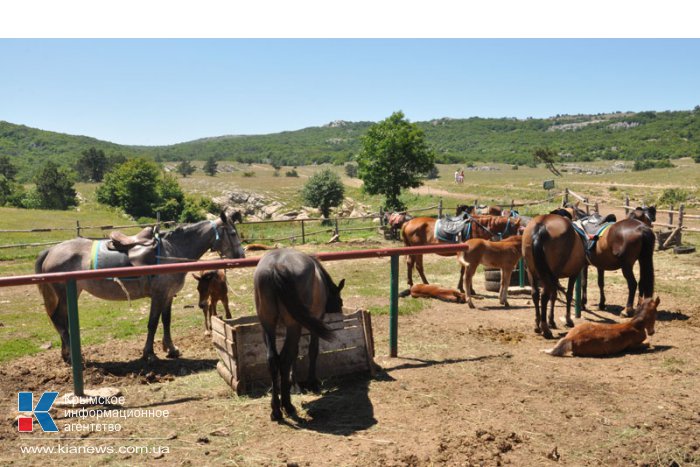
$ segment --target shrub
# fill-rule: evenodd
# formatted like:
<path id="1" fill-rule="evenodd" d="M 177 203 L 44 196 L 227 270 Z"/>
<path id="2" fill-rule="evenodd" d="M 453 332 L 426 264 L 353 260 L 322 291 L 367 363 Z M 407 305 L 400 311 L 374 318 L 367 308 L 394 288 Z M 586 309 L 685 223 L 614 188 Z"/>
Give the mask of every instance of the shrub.
<path id="1" fill-rule="evenodd" d="M 344 187 L 338 175 L 330 169 L 325 169 L 313 175 L 304 186 L 302 190 L 302 196 L 305 203 L 320 210 L 324 218 L 328 218 L 331 208 L 340 205 L 344 198 Z"/>
<path id="2" fill-rule="evenodd" d="M 243 177 L 247 177 L 248 178 L 256 176 L 254 171 L 244 171 L 243 173 Z"/>
<path id="3" fill-rule="evenodd" d="M 644 159 L 637 159 L 634 164 L 633 171 L 640 171 L 647 170 L 655 168 L 673 168 L 674 166 L 669 159 L 654 160 Z"/>
<path id="4" fill-rule="evenodd" d="M 292 169 L 288 171 L 285 174 L 286 177 L 299 177 L 298 173 L 297 173 L 296 169 Z"/>
<path id="5" fill-rule="evenodd" d="M 690 196 L 689 192 L 683 189 L 673 188 L 665 189 L 658 199 L 657 204 L 662 205 L 678 205 L 683 202 L 687 201 Z"/>
<path id="6" fill-rule="evenodd" d="M 345 164 L 345 173 L 348 177 L 352 178 L 356 178 L 358 174 L 358 169 L 356 164 L 348 163 L 349 164 Z"/>

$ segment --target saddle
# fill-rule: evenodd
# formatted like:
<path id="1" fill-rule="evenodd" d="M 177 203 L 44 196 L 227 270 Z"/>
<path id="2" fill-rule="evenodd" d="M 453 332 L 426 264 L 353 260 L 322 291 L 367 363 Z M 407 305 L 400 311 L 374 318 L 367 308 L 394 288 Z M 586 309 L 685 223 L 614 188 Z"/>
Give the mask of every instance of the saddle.
<path id="1" fill-rule="evenodd" d="M 156 262 L 157 251 L 159 247 L 159 242 L 156 231 L 153 227 L 146 227 L 137 234 L 130 236 L 118 231 L 111 232 L 109 236 L 110 238 L 106 245 L 108 250 L 124 253 L 128 256 L 129 262 L 134 266 L 140 266 L 152 264 Z"/>
<path id="2" fill-rule="evenodd" d="M 463 239 L 468 239 L 471 231 L 471 219 L 464 219 L 461 217 L 451 217 L 453 218 L 438 219 L 435 224 L 435 229 L 434 233 L 435 237 L 442 241 L 447 242 L 456 243 Z"/>
<path id="3" fill-rule="evenodd" d="M 587 257 L 590 257 L 590 253 L 595 246 L 597 241 L 602 235 L 615 222 L 608 222 L 599 215 L 593 214 L 587 218 L 575 221 L 572 224 L 575 230 L 583 240 Z"/>

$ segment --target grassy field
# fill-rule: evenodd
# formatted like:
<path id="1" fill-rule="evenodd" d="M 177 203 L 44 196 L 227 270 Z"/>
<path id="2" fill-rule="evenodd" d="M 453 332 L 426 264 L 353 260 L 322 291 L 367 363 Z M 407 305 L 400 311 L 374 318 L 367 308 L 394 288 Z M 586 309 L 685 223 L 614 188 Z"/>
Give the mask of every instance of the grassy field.
<path id="1" fill-rule="evenodd" d="M 407 193 L 403 200 L 411 207 L 433 206 L 442 197 L 447 210 L 461 202 L 508 203 L 512 200 L 523 201 L 543 199 L 542 181 L 553 177 L 546 169 L 521 167 L 515 171 L 509 165 L 489 164 L 498 171 L 466 171 L 465 184 L 454 185 L 452 174 L 459 167 L 455 165 L 439 165 L 440 179 L 428 181 L 418 192 Z M 700 193 L 700 166 L 689 159 L 674 161 L 680 168 L 596 175 L 566 174 L 556 180 L 558 191 L 566 187 L 611 205 L 620 204 L 627 194 L 634 201 L 656 202 L 666 188 L 682 188 L 690 194 L 689 206 L 696 209 Z M 119 212 L 95 203 L 95 184 L 80 184 L 76 187 L 83 201 L 77 209 L 70 211 L 34 211 L 0 207 L 0 229 L 63 228 L 67 231 L 32 233 L 0 233 L 0 245 L 53 241 L 73 238 L 77 220 L 82 226 L 123 225 L 133 222 Z M 37 291 L 34 287 L 0 288 L 0 362 L 39 352 L 42 345 L 59 346 L 59 340 L 45 313 Z M 287 168 L 281 169 L 281 176 L 275 176 L 271 165 L 237 165 L 235 171 L 208 177 L 200 172 L 179 181 L 186 191 L 204 196 L 219 196 L 224 190 L 239 189 L 250 190 L 285 203 L 290 210 L 301 207 L 300 188 L 320 167 L 297 167 L 298 177 L 284 177 Z M 148 311 L 148 301 L 134 301 L 130 307 L 126 302 L 105 302 L 85 295 L 79 300 L 84 343 L 99 343 L 112 338 L 120 339 L 145 334 Z M 387 260 L 369 260 L 358 265 L 330 264 L 329 268 L 334 277 L 346 277 L 348 286 L 345 294 L 360 301 L 374 313 L 385 313 L 388 307 L 389 275 Z M 330 233 L 324 233 L 309 239 L 304 249 L 310 251 L 368 248 L 392 244 L 382 239 L 375 229 L 349 232 L 342 236 L 343 244 L 325 245 Z M 42 247 L 0 249 L 0 276 L 32 274 L 34 259 Z M 196 303 L 194 281 L 188 280 L 184 289 L 175 300 L 174 326 L 188 328 L 202 326 L 200 311 L 189 307 Z M 284 245 L 301 245 L 299 224 L 276 224 L 271 226 L 242 225 L 241 234 L 249 239 L 264 237 L 271 240 L 298 234 L 294 241 L 279 241 Z M 235 270 L 228 274 L 238 313 L 253 313 L 251 270 Z M 346 184 L 346 196 L 378 210 L 380 198 L 362 193 L 357 179 L 346 178 L 343 167 L 334 167 Z M 456 280 L 453 261 L 431 260 L 430 274 L 433 281 L 452 286 Z M 664 287 L 673 292 L 694 293 L 689 284 L 667 283 Z M 522 214 L 535 214 L 552 208 L 560 199 L 550 204 L 521 209 Z M 403 313 L 419 311 L 423 306 L 421 301 L 412 301 L 401 308 Z M 341 223 L 340 228 L 373 227 L 372 221 Z M 110 231 L 88 230 L 83 235 L 102 237 Z M 594 168 L 609 168 L 611 163 L 574 164 Z M 685 234 L 686 243 L 700 245 L 698 236 Z M 698 267 L 697 254 L 689 256 L 687 267 Z M 307 231 L 320 230 L 321 226 L 308 223 Z M 608 281 L 622 281 L 621 277 L 611 275 Z M 405 284 L 403 265 L 400 284 Z M 254 176 L 244 176 L 243 172 L 252 172 Z"/>

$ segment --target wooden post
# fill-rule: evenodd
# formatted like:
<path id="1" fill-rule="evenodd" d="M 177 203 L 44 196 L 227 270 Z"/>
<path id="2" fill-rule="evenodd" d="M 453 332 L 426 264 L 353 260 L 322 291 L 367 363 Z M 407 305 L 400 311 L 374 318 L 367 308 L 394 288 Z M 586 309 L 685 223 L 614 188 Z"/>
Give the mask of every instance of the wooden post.
<path id="1" fill-rule="evenodd" d="M 442 198 L 440 198 L 438 204 L 438 218 L 441 219 L 443 214 L 443 202 Z"/>
<path id="2" fill-rule="evenodd" d="M 629 205 L 629 197 L 627 194 L 625 197 L 625 216 L 627 216 L 628 215 L 630 210 Z"/>
<path id="3" fill-rule="evenodd" d="M 381 207 L 380 206 L 379 211 L 380 227 L 384 227 L 384 221 L 383 208 Z"/>
<path id="4" fill-rule="evenodd" d="M 302 244 L 305 244 L 305 224 L 304 220 L 301 220 L 301 228 Z"/>
<path id="5" fill-rule="evenodd" d="M 81 229 L 79 220 L 76 220 L 76 225 L 77 237 L 81 237 Z"/>
<path id="6" fill-rule="evenodd" d="M 588 198 L 584 198 L 584 203 L 586 207 L 586 213 L 590 215 L 589 202 Z"/>
<path id="7" fill-rule="evenodd" d="M 669 222 L 668 220 L 669 225 L 672 225 L 673 223 L 673 210 L 674 208 L 673 203 L 670 207 L 669 211 L 672 211 L 670 212 L 669 213 Z"/>
<path id="8" fill-rule="evenodd" d="M 597 213 L 599 213 L 599 207 L 598 202 L 595 202 L 594 211 Z"/>
<path id="9" fill-rule="evenodd" d="M 562 206 L 566 206 L 569 202 L 569 189 L 565 187 L 563 200 L 562 205 Z"/>

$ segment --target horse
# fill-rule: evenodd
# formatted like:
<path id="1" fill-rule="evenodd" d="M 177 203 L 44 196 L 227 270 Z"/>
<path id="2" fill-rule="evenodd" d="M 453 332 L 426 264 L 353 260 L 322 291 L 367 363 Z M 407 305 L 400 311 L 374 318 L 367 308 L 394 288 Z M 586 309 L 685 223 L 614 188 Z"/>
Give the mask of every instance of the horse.
<path id="1" fill-rule="evenodd" d="M 212 270 L 201 273 L 200 275 L 192 274 L 193 277 L 198 281 L 197 288 L 199 295 L 198 305 L 203 312 L 205 321 L 205 335 L 211 336 L 211 317 L 217 315 L 216 310 L 219 300 L 224 307 L 226 319 L 232 318 L 229 308 L 228 297 L 228 289 L 224 270 Z"/>
<path id="2" fill-rule="evenodd" d="M 610 324 L 585 322 L 577 325 L 551 349 L 542 351 L 553 356 L 563 356 L 570 351 L 574 356 L 591 357 L 598 357 L 617 354 L 629 349 L 644 347 L 644 340 L 655 333 L 655 323 L 657 315 L 657 310 L 660 300 L 658 296 L 655 300 L 650 297 L 643 300 L 637 308 L 634 318 L 625 323 Z"/>
<path id="3" fill-rule="evenodd" d="M 489 215 L 500 216 L 505 215 L 501 207 L 495 206 L 478 206 L 472 205 L 457 205 L 455 214 L 458 216 L 464 212 L 470 216 L 475 215 Z"/>
<path id="4" fill-rule="evenodd" d="M 631 211 L 628 216 L 628 219 L 634 219 L 639 221 L 645 224 L 650 227 L 652 227 L 652 223 L 656 221 L 656 206 L 645 206 L 643 207 L 636 207 L 635 210 Z"/>
<path id="5" fill-rule="evenodd" d="M 552 213 L 534 217 L 523 232 L 522 251 L 525 261 L 532 290 L 532 299 L 536 310 L 535 333 L 541 333 L 546 338 L 552 338 L 551 328 L 557 328 L 553 317 L 555 300 L 559 290 L 563 290 L 559 282 L 559 278 L 568 278 L 568 286 L 566 290 L 566 323 L 567 327 L 573 327 L 570 312 L 573 290 L 576 278 L 586 264 L 586 258 L 583 242 L 574 229 L 571 218 Z M 548 302 L 551 306 L 549 313 L 548 326 L 546 318 Z M 541 281 L 543 285 L 543 291 L 541 295 L 539 287 Z"/>
<path id="6" fill-rule="evenodd" d="M 633 301 L 638 284 L 640 299 L 653 296 L 654 290 L 654 275 L 653 258 L 655 242 L 655 235 L 651 227 L 640 221 L 633 219 L 624 219 L 613 224 L 601 234 L 593 247 L 589 249 L 589 261 L 591 265 L 597 268 L 600 298 L 598 308 L 605 311 L 606 298 L 604 292 L 604 272 L 621 269 L 628 286 L 628 297 L 625 310 L 625 315 L 630 316 L 633 311 Z M 583 274 L 582 285 L 583 294 L 582 303 L 585 307 L 587 300 L 588 267 L 586 267 Z M 639 283 L 635 278 L 633 269 L 635 262 L 639 262 Z"/>
<path id="7" fill-rule="evenodd" d="M 233 220 L 234 216 L 228 217 L 223 212 L 216 221 L 205 221 L 181 226 L 160 236 L 155 236 L 146 229 L 133 238 L 113 233 L 113 237 L 121 239 L 127 249 L 130 242 L 134 245 L 131 251 L 144 249 L 148 259 L 140 258 L 144 264 L 172 260 L 179 261 L 183 258 L 193 261 L 198 260 L 207 250 L 213 250 L 228 258 L 243 258 L 244 254 Z M 177 358 L 181 354 L 172 341 L 170 332 L 171 312 L 173 298 L 183 287 L 187 273 L 176 273 L 117 279 L 93 279 L 77 281 L 77 294 L 86 291 L 96 297 L 108 300 L 127 300 L 150 297 L 151 301 L 147 336 L 142 357 L 149 362 L 157 358 L 153 350 L 153 342 L 159 319 L 163 321 L 164 334 L 162 344 L 168 358 Z M 75 238 L 61 243 L 41 252 L 35 263 L 36 274 L 98 269 L 98 261 L 110 267 L 126 267 L 134 265 L 128 253 L 108 250 L 110 241 Z M 67 312 L 66 286 L 62 283 L 42 283 L 38 285 L 48 315 L 61 338 L 63 360 L 69 363 L 70 357 Z"/>
<path id="8" fill-rule="evenodd" d="M 384 224 L 389 226 L 392 238 L 400 241 L 400 235 L 401 229 L 404 223 L 414 218 L 405 212 L 396 212 L 390 213 L 386 212 L 384 215 Z"/>
<path id="9" fill-rule="evenodd" d="M 475 308 L 472 299 L 472 282 L 474 274 L 480 264 L 501 269 L 501 281 L 499 297 L 499 303 L 508 308 L 507 296 L 511 275 L 517 263 L 522 256 L 522 236 L 517 235 L 497 242 L 481 239 L 471 239 L 466 242 L 467 249 L 459 252 L 457 258 L 462 268 L 466 268 L 464 275 L 464 288 L 467 298 L 467 303 L 470 308 Z"/>
<path id="10" fill-rule="evenodd" d="M 520 218 L 493 216 L 470 216 L 472 224 L 469 237 L 489 239 L 496 237 L 504 238 L 518 233 L 520 228 Z M 435 227 L 437 219 L 429 217 L 417 217 L 404 224 L 401 231 L 405 247 L 446 243 L 435 237 Z M 413 285 L 412 274 L 415 266 L 424 284 L 429 283 L 424 273 L 423 266 L 423 255 L 408 255 L 406 260 L 407 264 L 407 277 L 409 289 Z M 464 269 L 462 268 L 457 286 L 458 290 L 463 292 L 463 281 Z M 444 253 L 440 256 L 455 256 L 457 253 Z"/>
<path id="11" fill-rule="evenodd" d="M 256 312 L 263 329 L 263 335 L 267 350 L 267 361 L 272 383 L 272 405 L 271 419 L 274 421 L 283 419 L 279 400 L 281 391 L 281 406 L 290 417 L 296 416 L 296 410 L 291 401 L 290 391 L 291 383 L 291 371 L 298 354 L 298 348 L 302 327 L 310 331 L 309 354 L 309 369 L 307 386 L 317 392 L 319 387 L 316 377 L 316 361 L 319 350 L 319 338 L 330 340 L 334 337 L 333 332 L 322 320 L 323 313 L 341 313 L 343 303 L 340 293 L 344 286 L 344 279 L 336 285 L 320 262 L 313 257 L 293 249 L 278 249 L 265 254 L 256 267 L 253 279 Z M 287 328 L 283 349 L 278 353 L 276 343 L 276 330 L 279 322 Z"/>
<path id="12" fill-rule="evenodd" d="M 408 290 L 402 292 L 399 295 L 403 297 L 409 295 L 414 298 L 434 298 L 444 302 L 457 303 L 465 303 L 465 293 L 453 289 L 445 288 L 431 284 L 415 284 Z"/>

